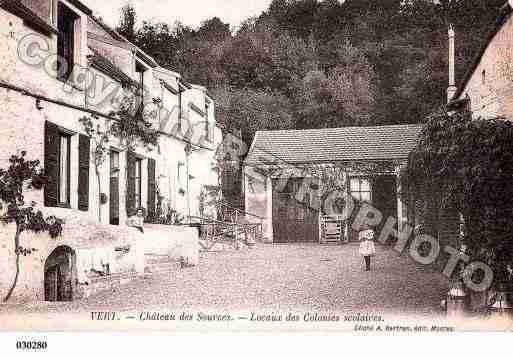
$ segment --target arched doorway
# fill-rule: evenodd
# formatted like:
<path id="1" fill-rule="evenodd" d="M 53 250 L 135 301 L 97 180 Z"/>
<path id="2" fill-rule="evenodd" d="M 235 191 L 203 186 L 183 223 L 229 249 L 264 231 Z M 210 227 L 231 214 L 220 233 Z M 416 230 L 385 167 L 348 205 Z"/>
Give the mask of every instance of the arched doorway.
<path id="1" fill-rule="evenodd" d="M 68 246 L 60 246 L 55 249 L 46 260 L 44 270 L 45 301 L 56 302 L 64 302 L 73 300 L 73 278 L 75 277 L 76 269 L 76 256 L 74 251 Z"/>

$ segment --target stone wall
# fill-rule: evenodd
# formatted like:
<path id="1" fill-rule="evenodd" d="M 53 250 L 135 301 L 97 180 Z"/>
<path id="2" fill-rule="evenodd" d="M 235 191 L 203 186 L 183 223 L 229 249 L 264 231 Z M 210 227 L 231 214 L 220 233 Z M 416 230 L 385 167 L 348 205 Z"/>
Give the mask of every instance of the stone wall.
<path id="1" fill-rule="evenodd" d="M 71 135 L 70 168 L 70 208 L 42 208 L 44 202 L 43 191 L 27 191 L 26 202 L 35 201 L 46 216 L 55 215 L 66 221 L 65 232 L 62 238 L 52 240 L 43 235 L 26 234 L 23 239 L 25 246 L 38 249 L 34 255 L 22 258 L 22 276 L 15 297 L 21 300 L 43 300 L 43 275 L 44 263 L 49 254 L 59 245 L 69 246 L 77 255 L 77 267 L 89 266 L 94 257 L 117 258 L 111 269 L 115 271 L 140 270 L 140 259 L 121 254 L 115 250 L 117 246 L 125 247 L 140 237 L 138 231 L 124 227 L 100 226 L 109 223 L 109 204 L 101 206 L 98 192 L 106 193 L 109 198 L 110 164 L 108 157 L 100 170 L 100 183 L 98 184 L 92 156 L 89 168 L 89 210 L 78 211 L 78 134 L 85 134 L 80 119 L 85 116 L 92 117 L 95 125 L 105 126 L 106 120 L 100 116 L 93 116 L 87 111 L 94 110 L 107 115 L 114 108 L 111 97 L 99 103 L 96 93 L 87 92 L 77 86 L 72 87 L 57 79 L 51 69 L 57 46 L 57 36 L 40 33 L 27 26 L 21 19 L 0 7 L 0 109 L 0 137 L 3 147 L 0 157 L 0 168 L 7 168 L 10 155 L 26 150 L 28 159 L 37 159 L 44 163 L 44 130 L 46 121 L 54 123 Z M 216 147 L 222 140 L 222 133 L 216 128 L 215 138 L 210 150 L 197 148 L 187 160 L 184 149 L 187 143 L 163 131 L 158 148 L 150 151 L 140 145 L 136 150 L 137 155 L 142 158 L 142 204 L 146 207 L 148 192 L 147 159 L 156 159 L 156 181 L 167 205 L 186 215 L 189 206 L 192 214 L 199 214 L 199 194 L 203 185 L 217 185 L 217 175 L 212 169 Z M 101 52 L 129 76 L 135 79 L 135 57 L 130 44 L 117 42 L 105 29 L 72 5 L 64 1 L 72 10 L 78 14 L 75 63 L 88 70 L 95 79 L 102 79 L 97 85 L 108 85 L 120 89 L 120 85 L 107 75 L 88 67 L 89 46 Z M 14 251 L 11 226 L 0 232 L 0 251 L 3 258 L 9 258 L 0 264 L 0 287 L 3 292 L 13 276 Z M 145 74 L 145 81 L 150 87 L 149 97 L 161 98 L 171 113 L 171 122 L 177 119 L 177 112 L 173 111 L 179 97 L 169 91 L 165 92 L 153 70 L 149 69 Z M 117 140 L 107 145 L 120 150 L 120 225 L 126 223 L 126 154 Z M 198 108 L 203 109 L 206 93 L 204 88 L 196 87 L 188 90 L 183 101 L 185 111 L 189 111 L 188 103 L 195 102 Z M 170 72 L 166 80 L 178 89 L 178 75 Z M 183 174 L 178 177 L 179 167 L 188 163 L 190 179 Z M 193 122 L 203 121 L 202 116 L 191 110 L 190 117 Z M 211 106 L 209 117 L 214 125 L 214 106 Z M 187 190 L 188 181 L 190 191 L 188 195 L 179 194 L 180 189 Z M 51 100 L 36 101 L 36 96 L 42 96 Z M 82 281 L 82 274 L 79 269 L 77 276 Z M 34 40 L 25 44 L 26 39 Z"/>
<path id="2" fill-rule="evenodd" d="M 71 89 L 46 71 L 43 62 L 33 66 L 27 64 L 18 56 L 20 40 L 28 36 L 36 36 L 41 45 L 48 44 L 49 50 L 46 55 L 53 54 L 56 46 L 56 38 L 42 35 L 25 26 L 22 20 L 0 8 L 0 16 L 2 27 L 0 31 L 1 44 L 0 67 L 4 69 L 0 75 L 0 81 L 25 89 L 30 93 L 42 95 L 57 101 L 61 101 L 69 106 L 42 101 L 36 106 L 36 99 L 13 90 L 0 88 L 0 98 L 1 118 L 0 137 L 4 145 L 0 158 L 0 167 L 5 168 L 11 155 L 26 150 L 29 158 L 44 161 L 44 127 L 47 120 L 74 134 L 71 138 L 71 176 L 70 180 L 71 210 L 49 208 L 45 210 L 45 214 L 58 214 L 65 219 L 70 216 L 79 216 L 85 220 L 98 219 L 99 189 L 109 196 L 110 163 L 108 157 L 100 171 L 100 185 L 97 180 L 92 155 L 89 173 L 89 210 L 85 212 L 78 211 L 78 159 L 78 140 L 78 134 L 85 132 L 79 119 L 85 116 L 92 117 L 88 112 L 69 107 L 90 108 L 90 104 L 86 103 L 86 93 L 76 88 Z M 146 162 L 148 158 L 157 158 L 158 151 L 148 151 L 141 146 L 136 151 L 143 158 L 142 189 L 142 204 L 146 203 L 147 194 L 146 185 L 147 181 Z M 120 222 L 126 222 L 125 194 L 126 171 L 120 171 Z M 27 199 L 42 205 L 44 201 L 42 191 L 28 193 Z M 111 102 L 107 101 L 93 109 L 108 114 L 113 108 Z M 102 206 L 101 223 L 109 223 L 109 204 Z M 104 79 L 106 83 L 115 83 L 110 77 L 91 68 L 91 73 Z M 121 150 L 119 163 L 126 164 L 126 154 Z M 96 119 L 96 124 L 105 125 L 105 119 Z M 121 146 L 114 140 L 110 145 L 116 148 Z M 87 23 L 86 16 L 81 23 Z M 81 29 L 87 33 L 87 26 Z M 125 51 L 123 48 L 115 51 Z"/>
<path id="3" fill-rule="evenodd" d="M 195 266 L 199 264 L 199 243 L 198 230 L 195 228 L 184 226 L 150 225 L 145 225 L 145 240 L 139 244 L 146 255 L 166 256 L 169 260 L 183 263 L 184 265 Z"/>
<path id="4" fill-rule="evenodd" d="M 474 113 L 474 117 L 483 117 L 487 118 L 501 116 L 511 119 L 513 118 L 513 88 L 512 84 L 513 76 L 513 18 L 510 14 L 508 19 L 489 44 L 479 63 L 465 87 L 459 99 L 464 99 L 468 94 L 471 102 L 471 109 Z"/>
<path id="5" fill-rule="evenodd" d="M 44 276 L 45 264 L 48 258 L 57 247 L 65 246 L 74 251 L 76 258 L 75 276 L 73 280 L 74 290 L 79 292 L 92 275 L 91 269 L 100 269 L 101 263 L 109 263 L 111 274 L 130 272 L 144 274 L 144 250 L 140 243 L 145 237 L 135 229 L 126 227 L 105 226 L 77 221 L 64 224 L 63 235 L 55 239 L 50 238 L 47 234 L 24 233 L 21 238 L 21 246 L 36 250 L 30 255 L 21 257 L 21 270 L 17 287 L 13 293 L 12 302 L 21 302 L 44 301 Z M 13 280 L 15 273 L 15 258 L 13 241 L 15 230 L 14 225 L 1 226 L 0 237 L 0 256 L 5 259 L 0 262 L 0 296 L 5 296 Z"/>

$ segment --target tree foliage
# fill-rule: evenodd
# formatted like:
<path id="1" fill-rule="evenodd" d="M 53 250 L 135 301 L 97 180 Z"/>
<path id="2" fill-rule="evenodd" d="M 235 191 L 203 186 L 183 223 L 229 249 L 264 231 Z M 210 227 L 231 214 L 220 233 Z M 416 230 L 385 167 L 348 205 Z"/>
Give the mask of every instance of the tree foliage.
<path id="1" fill-rule="evenodd" d="M 457 208 L 463 215 L 466 227 L 465 241 L 475 259 L 484 261 L 494 268 L 497 282 L 503 280 L 505 273 L 504 263 L 513 261 L 513 210 L 511 204 L 513 193 L 513 124 L 503 119 L 486 120 L 482 119 L 472 120 L 469 113 L 459 113 L 450 115 L 443 111 L 439 111 L 429 119 L 423 132 L 420 143 L 410 156 L 409 165 L 409 176 L 416 192 L 425 194 L 425 201 L 433 200 L 435 194 L 422 191 L 422 185 L 438 191 L 443 206 Z"/>
<path id="2" fill-rule="evenodd" d="M 504 0 L 407 0 L 348 0 L 343 2 L 335 0 L 273 0 L 267 10 L 258 16 L 245 20 L 236 31 L 230 31 L 230 26 L 217 18 L 206 20 L 197 30 L 179 23 L 168 24 L 145 21 L 135 31 L 134 42 L 164 66 L 181 73 L 188 81 L 205 85 L 216 94 L 218 118 L 222 119 L 228 131 L 247 133 L 245 140 L 251 141 L 255 130 L 276 128 L 274 120 L 276 116 L 266 117 L 258 113 L 269 106 L 267 94 L 276 95 L 276 107 L 280 108 L 280 118 L 291 119 L 280 123 L 279 128 L 313 128 L 422 122 L 426 115 L 445 101 L 448 80 L 447 29 L 449 23 L 454 24 L 457 32 L 457 68 L 460 79 L 493 23 Z M 234 100 L 245 96 L 251 105 L 242 111 L 249 114 L 245 122 L 239 116 L 232 117 Z M 127 28 L 135 14 L 125 8 L 120 28 Z"/>
<path id="3" fill-rule="evenodd" d="M 121 14 L 119 24 L 116 29 L 119 33 L 125 37 L 128 41 L 133 42 L 136 40 L 136 27 L 137 17 L 135 9 L 131 4 L 127 4 L 120 9 Z"/>

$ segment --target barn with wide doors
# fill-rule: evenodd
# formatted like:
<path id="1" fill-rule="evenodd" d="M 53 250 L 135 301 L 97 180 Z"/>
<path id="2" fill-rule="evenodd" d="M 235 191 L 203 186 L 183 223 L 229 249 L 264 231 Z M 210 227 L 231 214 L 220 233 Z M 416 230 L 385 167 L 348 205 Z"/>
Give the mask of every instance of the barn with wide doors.
<path id="1" fill-rule="evenodd" d="M 256 133 L 254 141 L 244 163 L 244 190 L 246 211 L 264 217 L 264 238 L 270 243 L 331 243 L 342 243 L 357 240 L 357 234 L 352 227 L 352 222 L 362 205 L 368 204 L 379 210 L 383 218 L 382 226 L 389 217 L 397 218 L 399 230 L 413 216 L 414 208 L 408 208 L 408 203 L 414 203 L 413 194 L 409 193 L 403 175 L 409 154 L 416 144 L 423 125 L 391 125 L 391 126 L 357 127 L 303 130 L 261 131 Z M 350 216 L 344 211 L 348 206 L 348 199 L 352 199 L 353 209 Z"/>

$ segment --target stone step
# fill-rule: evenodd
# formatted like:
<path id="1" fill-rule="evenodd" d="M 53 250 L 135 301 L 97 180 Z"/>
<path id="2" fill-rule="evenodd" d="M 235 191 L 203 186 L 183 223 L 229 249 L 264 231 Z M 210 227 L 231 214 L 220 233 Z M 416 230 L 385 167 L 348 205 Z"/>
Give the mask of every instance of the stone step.
<path id="1" fill-rule="evenodd" d="M 145 275 L 148 274 L 160 274 L 165 273 L 176 272 L 180 270 L 181 266 L 180 262 L 174 261 L 166 261 L 168 262 L 147 263 L 145 270 Z"/>
<path id="2" fill-rule="evenodd" d="M 87 285 L 81 285 L 82 293 L 81 297 L 86 298 L 94 294 L 95 294 L 107 291 L 111 291 L 121 286 L 129 283 L 135 280 L 142 278 L 142 276 L 135 272 L 125 272 L 123 273 L 116 273 L 111 275 L 105 276 L 100 276 L 90 277 Z"/>
<path id="3" fill-rule="evenodd" d="M 138 278 L 140 276 L 135 272 L 126 272 L 124 273 L 117 273 L 106 276 L 100 276 L 92 278 L 90 278 L 89 283 L 90 285 L 94 285 L 106 282 L 121 283 L 125 283 Z"/>
<path id="4" fill-rule="evenodd" d="M 168 263 L 172 262 L 171 258 L 170 257 L 166 255 L 162 255 L 146 254 L 145 257 L 145 261 L 146 265 L 153 265 L 163 263 Z"/>

